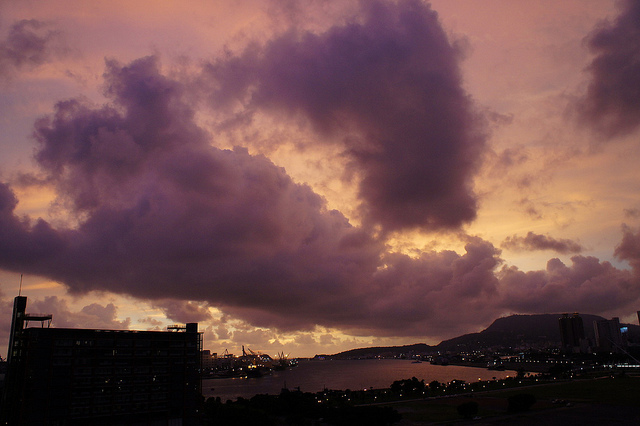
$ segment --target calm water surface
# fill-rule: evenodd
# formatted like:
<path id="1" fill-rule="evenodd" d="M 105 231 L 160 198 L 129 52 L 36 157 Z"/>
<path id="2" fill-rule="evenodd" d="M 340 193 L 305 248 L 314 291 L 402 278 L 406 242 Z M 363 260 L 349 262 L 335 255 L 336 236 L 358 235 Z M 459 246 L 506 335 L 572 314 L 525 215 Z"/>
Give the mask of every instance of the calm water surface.
<path id="1" fill-rule="evenodd" d="M 428 383 L 434 380 L 441 382 L 448 382 L 455 379 L 471 382 L 481 379 L 503 378 L 516 373 L 511 371 L 493 371 L 482 368 L 432 365 L 427 362 L 413 363 L 409 360 L 392 360 L 301 360 L 297 367 L 284 371 L 279 371 L 260 378 L 244 379 L 239 378 L 203 379 L 203 396 L 208 397 L 221 397 L 222 401 L 239 397 L 249 398 L 257 394 L 270 394 L 277 395 L 285 385 L 290 389 L 298 387 L 304 392 L 318 392 L 326 388 L 336 390 L 374 388 L 387 388 L 396 380 L 407 379 L 415 377 Z"/>

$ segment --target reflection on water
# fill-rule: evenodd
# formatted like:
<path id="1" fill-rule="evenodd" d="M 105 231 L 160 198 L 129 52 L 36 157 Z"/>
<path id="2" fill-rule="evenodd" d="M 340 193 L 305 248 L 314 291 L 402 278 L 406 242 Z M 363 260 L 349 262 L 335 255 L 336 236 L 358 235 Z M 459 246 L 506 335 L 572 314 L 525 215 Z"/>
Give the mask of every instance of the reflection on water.
<path id="1" fill-rule="evenodd" d="M 203 393 L 205 397 L 221 397 L 222 401 L 239 397 L 249 398 L 257 394 L 269 394 L 278 395 L 284 386 L 292 390 L 299 387 L 302 392 L 318 392 L 325 388 L 337 390 L 373 388 L 388 388 L 394 381 L 415 377 L 428 383 L 434 380 L 441 382 L 448 382 L 454 379 L 470 382 L 480 379 L 504 378 L 515 373 L 508 371 L 492 371 L 485 369 L 450 365 L 444 366 L 425 363 L 413 363 L 409 360 L 393 360 L 302 360 L 297 367 L 283 371 L 278 371 L 264 377 L 248 379 L 235 378 L 203 380 Z"/>

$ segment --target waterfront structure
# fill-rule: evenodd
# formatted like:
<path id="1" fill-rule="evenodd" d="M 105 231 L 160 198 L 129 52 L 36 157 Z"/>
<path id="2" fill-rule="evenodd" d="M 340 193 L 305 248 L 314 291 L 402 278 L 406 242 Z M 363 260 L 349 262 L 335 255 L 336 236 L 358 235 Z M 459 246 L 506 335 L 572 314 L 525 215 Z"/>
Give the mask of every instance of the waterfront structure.
<path id="1" fill-rule="evenodd" d="M 202 339 L 196 322 L 182 326 L 170 326 L 167 331 L 99 330 L 43 327 L 46 321 L 50 326 L 51 316 L 25 314 L 27 297 L 19 296 L 15 298 L 8 356 L 8 367 L 3 396 L 2 416 L 4 424 L 15 425 L 189 425 L 196 424 L 201 394 L 201 379 L 200 375 Z M 28 321 L 41 320 L 41 327 L 28 327 Z"/>
<path id="2" fill-rule="evenodd" d="M 208 373 L 214 370 L 216 365 L 217 357 L 217 353 L 213 353 L 209 350 L 202 350 L 202 361 L 201 365 L 203 373 Z"/>
<path id="3" fill-rule="evenodd" d="M 577 353 L 586 351 L 586 344 L 583 320 L 577 312 L 572 315 L 567 313 L 563 314 L 559 321 L 562 345 L 564 351 Z"/>
<path id="4" fill-rule="evenodd" d="M 602 320 L 594 321 L 594 329 L 597 347 L 599 351 L 622 352 L 624 346 L 626 346 L 621 332 L 621 327 L 619 318 L 615 317 L 610 320 Z"/>

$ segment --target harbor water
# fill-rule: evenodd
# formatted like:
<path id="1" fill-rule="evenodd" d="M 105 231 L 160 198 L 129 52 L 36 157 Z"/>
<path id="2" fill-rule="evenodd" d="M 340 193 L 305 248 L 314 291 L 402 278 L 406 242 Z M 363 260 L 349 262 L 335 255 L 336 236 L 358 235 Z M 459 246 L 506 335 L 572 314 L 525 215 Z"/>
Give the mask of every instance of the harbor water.
<path id="1" fill-rule="evenodd" d="M 462 380 L 469 382 L 495 378 L 499 379 L 515 375 L 514 371 L 498 371 L 478 368 L 450 365 L 433 365 L 427 362 L 415 363 L 409 360 L 392 359 L 372 360 L 301 360 L 298 366 L 284 371 L 277 371 L 259 378 L 240 378 L 204 379 L 202 385 L 204 398 L 220 397 L 222 401 L 233 400 L 239 397 L 250 398 L 257 394 L 267 394 L 278 395 L 284 387 L 293 390 L 298 388 L 304 392 L 318 392 L 326 388 L 336 390 L 361 390 L 367 388 L 388 388 L 395 381 L 415 377 L 428 383 L 434 380 L 444 383 L 454 380 Z"/>

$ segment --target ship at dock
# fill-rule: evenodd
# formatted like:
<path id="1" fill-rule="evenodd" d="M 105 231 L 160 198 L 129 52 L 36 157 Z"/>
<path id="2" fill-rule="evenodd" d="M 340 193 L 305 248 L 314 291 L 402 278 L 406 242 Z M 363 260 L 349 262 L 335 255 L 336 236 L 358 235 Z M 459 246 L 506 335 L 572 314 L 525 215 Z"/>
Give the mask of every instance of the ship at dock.
<path id="1" fill-rule="evenodd" d="M 203 377 L 208 378 L 228 378 L 232 377 L 245 378 L 256 378 L 270 374 L 274 371 L 283 370 L 297 366 L 297 359 L 291 359 L 283 352 L 279 353 L 275 359 L 269 355 L 246 348 L 242 345 L 242 356 L 236 356 L 226 351 L 220 356 L 207 350 L 203 350 L 202 363 L 202 369 Z"/>

